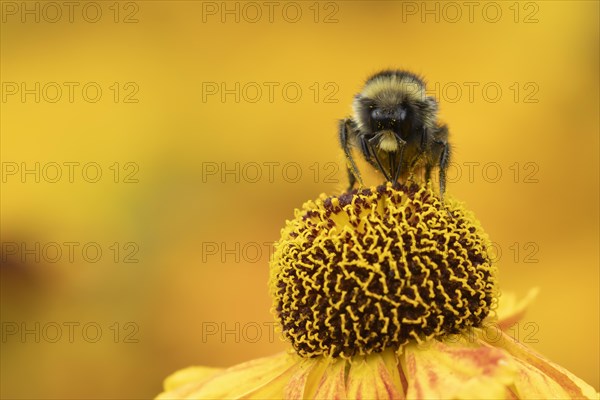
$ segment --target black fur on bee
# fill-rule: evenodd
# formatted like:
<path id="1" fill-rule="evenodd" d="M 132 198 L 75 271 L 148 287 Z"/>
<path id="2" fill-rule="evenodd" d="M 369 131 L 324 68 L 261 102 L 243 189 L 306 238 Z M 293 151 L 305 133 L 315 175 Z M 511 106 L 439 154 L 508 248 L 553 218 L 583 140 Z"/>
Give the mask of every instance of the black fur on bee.
<path id="1" fill-rule="evenodd" d="M 356 182 L 363 186 L 362 178 L 352 154 L 352 148 L 356 149 L 365 159 L 389 181 L 393 183 L 410 181 L 416 173 L 423 173 L 426 181 L 430 181 L 432 169 L 438 168 L 439 178 L 439 192 L 442 199 L 446 188 L 446 173 L 450 159 L 451 149 L 448 139 L 448 127 L 437 120 L 438 104 L 434 97 L 427 95 L 425 82 L 415 74 L 400 70 L 385 70 L 370 77 L 360 93 L 355 96 L 352 107 L 353 116 L 339 121 L 340 142 L 346 156 L 349 180 L 349 190 L 352 190 Z"/>

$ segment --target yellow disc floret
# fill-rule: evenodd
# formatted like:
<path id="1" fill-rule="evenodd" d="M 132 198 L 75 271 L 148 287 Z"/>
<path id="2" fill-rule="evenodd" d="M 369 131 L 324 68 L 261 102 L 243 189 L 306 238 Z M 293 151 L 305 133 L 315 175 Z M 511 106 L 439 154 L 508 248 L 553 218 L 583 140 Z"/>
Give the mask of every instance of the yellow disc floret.
<path id="1" fill-rule="evenodd" d="M 419 341 L 462 331 L 470 327 L 479 326 L 495 303 L 495 270 L 487 254 L 489 241 L 476 220 L 457 203 L 451 201 L 444 206 L 429 188 L 417 186 L 395 186 L 388 184 L 374 188 L 360 190 L 307 202 L 285 226 L 271 262 L 270 290 L 274 301 L 274 311 L 284 334 L 299 355 L 306 357 L 322 355 L 334 357 L 348 357 L 382 351 L 387 348 L 399 349 L 411 340 Z"/>

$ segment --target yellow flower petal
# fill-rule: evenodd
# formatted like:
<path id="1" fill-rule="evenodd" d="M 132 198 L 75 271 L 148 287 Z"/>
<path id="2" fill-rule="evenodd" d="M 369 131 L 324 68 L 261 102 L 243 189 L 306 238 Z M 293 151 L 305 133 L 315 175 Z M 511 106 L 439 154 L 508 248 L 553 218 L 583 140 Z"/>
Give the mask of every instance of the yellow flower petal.
<path id="1" fill-rule="evenodd" d="M 497 324 L 500 329 L 505 330 L 509 328 L 522 319 L 529 306 L 536 298 L 539 292 L 539 288 L 536 287 L 529 290 L 528 294 L 522 300 L 518 301 L 517 296 L 513 293 L 508 293 L 502 292 L 499 299 L 498 308 L 496 312 L 498 320 Z"/>
<path id="2" fill-rule="evenodd" d="M 365 357 L 360 357 L 352 361 L 348 375 L 347 386 L 347 395 L 349 399 L 404 399 L 398 371 L 397 361 L 390 371 L 384 359 L 381 354 L 373 354 Z M 389 354 L 394 355 L 392 351 L 385 351 Z"/>
<path id="3" fill-rule="evenodd" d="M 164 382 L 164 391 L 171 391 L 190 382 L 199 382 L 206 380 L 224 369 L 221 368 L 215 368 L 199 366 L 193 366 L 178 371 L 167 377 Z"/>
<path id="4" fill-rule="evenodd" d="M 165 392 L 158 396 L 158 399 L 208 399 L 225 398 L 230 399 L 250 396 L 272 382 L 279 392 L 276 397 L 282 397 L 284 385 L 289 377 L 278 382 L 277 378 L 286 373 L 291 374 L 288 370 L 299 360 L 298 356 L 281 353 L 274 356 L 254 360 L 240 364 L 213 375 L 211 378 L 183 385 L 169 392 Z M 269 392 L 275 391 L 272 387 L 268 387 Z"/>
<path id="5" fill-rule="evenodd" d="M 445 343 L 438 341 L 432 341 L 425 346 L 411 345 L 406 347 L 402 361 L 403 367 L 408 384 L 407 398 L 418 399 L 450 398 L 455 399 L 506 398 L 506 388 L 512 381 L 515 374 L 515 368 L 509 361 L 508 355 L 501 350 L 492 347 L 478 341 L 470 341 L 462 338 L 456 343 Z"/>
<path id="6" fill-rule="evenodd" d="M 314 358 L 302 358 L 294 354 L 281 354 L 244 363 L 222 371 L 208 368 L 194 367 L 177 372 L 165 381 L 165 391 L 156 399 L 276 399 L 283 398 L 292 400 L 309 399 L 538 399 L 552 398 L 563 399 L 583 398 L 598 399 L 598 395 L 592 387 L 562 368 L 552 363 L 493 327 L 475 328 L 468 334 L 446 337 L 442 340 L 431 340 L 409 345 L 397 353 L 392 349 L 366 356 L 355 356 L 350 359 L 318 357 Z"/>
<path id="7" fill-rule="evenodd" d="M 494 340 L 493 345 L 504 350 L 511 355 L 518 368 L 518 373 L 514 384 L 519 398 L 530 399 L 546 398 L 561 399 L 598 399 L 598 394 L 595 389 L 565 369 L 547 360 L 532 350 L 516 341 L 508 335 L 502 333 L 501 340 Z"/>
<path id="8" fill-rule="evenodd" d="M 254 399 L 258 400 L 271 399 L 278 399 L 283 398 L 288 386 L 292 384 L 302 385 L 301 381 L 295 383 L 291 381 L 291 378 L 297 371 L 301 362 L 297 362 L 289 367 L 279 375 L 258 387 L 252 390 L 243 396 L 244 399 Z M 296 388 L 301 390 L 301 385 Z"/>

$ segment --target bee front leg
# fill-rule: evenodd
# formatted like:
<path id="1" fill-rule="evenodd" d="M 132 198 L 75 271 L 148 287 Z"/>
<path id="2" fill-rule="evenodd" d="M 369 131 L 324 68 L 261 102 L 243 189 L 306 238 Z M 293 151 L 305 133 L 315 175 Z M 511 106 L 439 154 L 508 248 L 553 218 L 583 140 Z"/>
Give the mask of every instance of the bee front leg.
<path id="1" fill-rule="evenodd" d="M 395 136 L 396 141 L 397 143 L 398 149 L 397 151 L 393 153 L 393 157 L 392 158 L 394 163 L 396 163 L 395 165 L 395 169 L 393 181 L 394 183 L 397 182 L 400 176 L 401 172 L 401 168 L 403 161 L 404 150 L 407 143 L 407 142 L 402 139 L 396 135 Z M 398 154 L 399 152 L 399 160 L 396 160 L 396 154 Z"/>
<path id="2" fill-rule="evenodd" d="M 363 147 L 368 149 L 370 154 L 370 158 L 375 159 L 378 168 L 382 173 L 387 181 L 391 181 L 391 175 L 388 174 L 378 154 L 378 146 L 381 139 L 383 133 L 379 133 L 369 139 L 361 138 L 363 143 Z M 391 174 L 392 170 L 390 170 L 390 174 Z"/>

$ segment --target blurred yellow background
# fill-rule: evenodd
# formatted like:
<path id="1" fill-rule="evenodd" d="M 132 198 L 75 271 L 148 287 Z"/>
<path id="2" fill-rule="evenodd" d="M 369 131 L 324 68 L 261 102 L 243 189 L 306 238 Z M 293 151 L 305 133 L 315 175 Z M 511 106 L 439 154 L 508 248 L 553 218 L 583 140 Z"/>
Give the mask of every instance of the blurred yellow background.
<path id="1" fill-rule="evenodd" d="M 599 387 L 599 3 L 594 1 L 512 2 L 251 2 L 148 1 L 47 3 L 6 1 L 1 3 L 1 155 L 2 161 L 1 398 L 150 398 L 159 392 L 165 375 L 191 364 L 226 366 L 286 349 L 274 332 L 266 283 L 271 245 L 296 206 L 323 193 L 339 193 L 346 185 L 344 161 L 337 139 L 337 120 L 349 115 L 352 99 L 369 75 L 383 68 L 404 68 L 425 76 L 451 132 L 454 151 L 447 192 L 472 208 L 493 241 L 503 289 L 523 296 L 531 286 L 542 290 L 523 322 L 512 330 L 516 337 L 595 386 Z"/>

